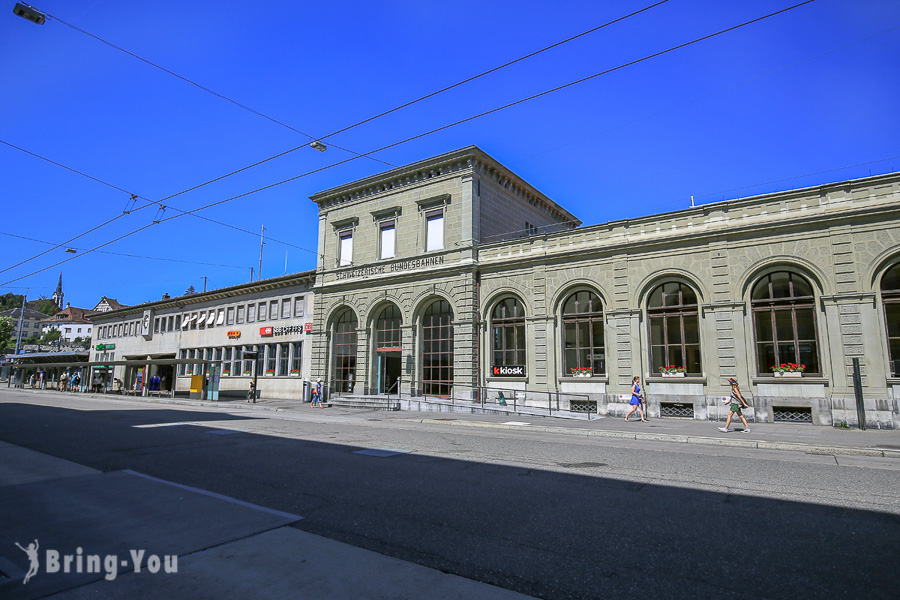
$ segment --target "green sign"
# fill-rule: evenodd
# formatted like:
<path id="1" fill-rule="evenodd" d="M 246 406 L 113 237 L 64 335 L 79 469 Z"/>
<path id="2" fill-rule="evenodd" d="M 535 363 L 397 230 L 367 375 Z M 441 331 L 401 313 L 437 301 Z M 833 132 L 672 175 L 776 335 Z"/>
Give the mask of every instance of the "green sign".
<path id="1" fill-rule="evenodd" d="M 115 344 L 99 344 L 94 348 L 97 350 L 108 350 L 115 349 Z"/>

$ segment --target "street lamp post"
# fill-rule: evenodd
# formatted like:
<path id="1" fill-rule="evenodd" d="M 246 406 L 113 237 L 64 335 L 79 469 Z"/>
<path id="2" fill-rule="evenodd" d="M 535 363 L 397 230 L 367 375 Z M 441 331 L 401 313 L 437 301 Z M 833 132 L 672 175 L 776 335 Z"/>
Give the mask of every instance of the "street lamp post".
<path id="1" fill-rule="evenodd" d="M 13 11 L 16 15 L 33 22 L 34 24 L 43 25 L 46 19 L 46 14 L 26 4 L 16 3 Z"/>

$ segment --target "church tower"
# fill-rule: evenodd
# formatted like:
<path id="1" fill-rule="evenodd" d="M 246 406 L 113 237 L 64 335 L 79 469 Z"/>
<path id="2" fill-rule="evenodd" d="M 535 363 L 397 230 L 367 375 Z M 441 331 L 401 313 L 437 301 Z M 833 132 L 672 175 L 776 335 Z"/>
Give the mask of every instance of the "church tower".
<path id="1" fill-rule="evenodd" d="M 64 295 L 62 289 L 62 273 L 60 273 L 58 283 L 56 290 L 53 294 L 52 297 L 53 300 L 61 311 L 63 308 L 63 297 Z"/>

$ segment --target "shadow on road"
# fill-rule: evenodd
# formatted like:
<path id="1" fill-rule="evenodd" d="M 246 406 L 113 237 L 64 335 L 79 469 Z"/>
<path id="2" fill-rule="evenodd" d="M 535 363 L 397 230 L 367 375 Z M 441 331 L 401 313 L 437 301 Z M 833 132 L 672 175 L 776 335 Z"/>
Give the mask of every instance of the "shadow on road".
<path id="1" fill-rule="evenodd" d="M 572 472 L 545 471 L 407 453 L 385 457 L 355 454 L 361 446 L 242 433 L 210 436 L 202 425 L 138 428 L 134 425 L 182 422 L 227 422 L 235 428 L 248 417 L 178 410 L 81 411 L 3 402 L 0 406 L 0 439 L 105 471 L 129 469 L 306 517 L 295 527 L 391 556 L 543 598 L 896 598 L 895 582 L 884 574 L 900 553 L 900 519 L 897 515 L 661 485 L 626 482 L 603 476 L 603 464 L 578 463 L 562 465 Z"/>

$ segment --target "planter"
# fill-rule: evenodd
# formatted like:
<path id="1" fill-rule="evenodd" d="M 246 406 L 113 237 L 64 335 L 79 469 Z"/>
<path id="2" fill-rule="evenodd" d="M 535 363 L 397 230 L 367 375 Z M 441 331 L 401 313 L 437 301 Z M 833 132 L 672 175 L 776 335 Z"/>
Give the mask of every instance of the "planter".
<path id="1" fill-rule="evenodd" d="M 663 372 L 665 373 L 661 373 L 661 376 L 665 378 L 672 377 L 685 377 L 685 372 L 667 373 Z"/>
<path id="2" fill-rule="evenodd" d="M 774 376 L 777 377 L 794 378 L 798 378 L 802 377 L 803 373 L 799 371 L 793 371 L 791 372 L 774 372 Z"/>

